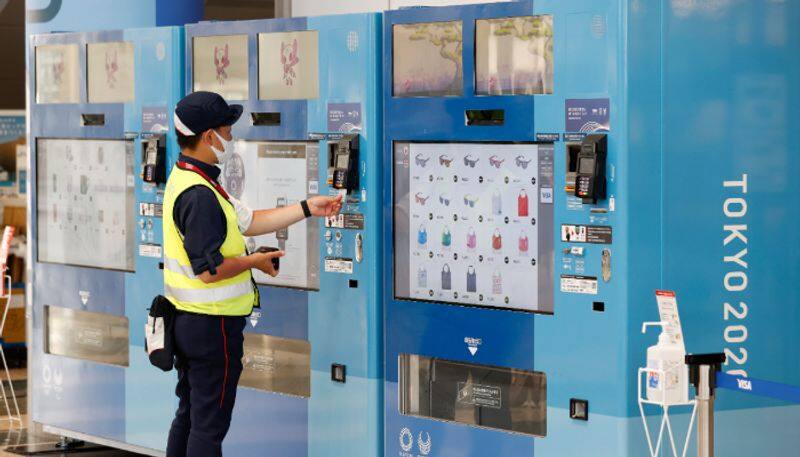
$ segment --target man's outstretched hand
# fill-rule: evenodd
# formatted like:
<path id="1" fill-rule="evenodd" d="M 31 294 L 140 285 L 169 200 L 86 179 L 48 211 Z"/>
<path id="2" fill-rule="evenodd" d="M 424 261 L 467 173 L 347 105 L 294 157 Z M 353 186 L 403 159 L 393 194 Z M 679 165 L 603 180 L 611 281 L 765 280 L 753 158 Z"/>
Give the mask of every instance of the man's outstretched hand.
<path id="1" fill-rule="evenodd" d="M 308 199 L 307 201 L 309 209 L 312 215 L 318 217 L 322 217 L 335 215 L 340 212 L 342 205 L 342 194 L 335 197 L 321 196 L 315 196 Z"/>

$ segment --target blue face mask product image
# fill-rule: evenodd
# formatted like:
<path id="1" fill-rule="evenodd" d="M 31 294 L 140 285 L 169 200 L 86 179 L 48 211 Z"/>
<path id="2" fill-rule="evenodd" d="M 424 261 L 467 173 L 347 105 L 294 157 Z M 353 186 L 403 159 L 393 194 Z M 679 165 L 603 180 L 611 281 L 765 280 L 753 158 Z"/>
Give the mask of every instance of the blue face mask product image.
<path id="1" fill-rule="evenodd" d="M 450 269 L 449 264 L 445 264 L 442 268 L 441 277 L 441 290 L 451 290 L 452 285 L 451 282 L 451 273 Z"/>
<path id="2" fill-rule="evenodd" d="M 420 227 L 418 231 L 418 244 L 421 245 L 425 245 L 427 242 L 427 231 L 424 226 L 420 226 Z"/>
<path id="3" fill-rule="evenodd" d="M 477 288 L 477 277 L 476 272 L 474 266 L 470 265 L 467 270 L 466 278 L 467 286 L 467 292 L 476 292 Z"/>
<path id="4" fill-rule="evenodd" d="M 442 233 L 442 239 L 441 237 L 442 246 L 447 247 L 451 245 L 452 240 L 452 236 L 450 231 L 449 228 L 445 228 Z"/>
<path id="5" fill-rule="evenodd" d="M 418 277 L 417 275 L 418 283 L 418 287 L 422 288 L 426 288 L 427 286 L 427 271 L 424 267 L 420 267 L 418 270 Z"/>
<path id="6" fill-rule="evenodd" d="M 494 215 L 502 215 L 502 197 L 500 191 L 497 189 L 495 189 L 492 196 L 492 211 Z"/>

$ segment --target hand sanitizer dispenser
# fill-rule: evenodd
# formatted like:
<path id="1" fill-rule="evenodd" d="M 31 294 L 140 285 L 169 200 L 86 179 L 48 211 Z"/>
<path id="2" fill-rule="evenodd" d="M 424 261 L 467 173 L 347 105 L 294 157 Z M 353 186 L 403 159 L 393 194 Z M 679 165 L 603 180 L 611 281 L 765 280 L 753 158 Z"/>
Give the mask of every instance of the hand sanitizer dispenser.
<path id="1" fill-rule="evenodd" d="M 680 404 L 688 402 L 688 370 L 685 364 L 685 350 L 683 346 L 676 343 L 665 330 L 668 323 L 662 322 L 648 322 L 643 324 L 642 333 L 646 333 L 647 327 L 652 326 L 662 326 L 662 331 L 659 336 L 657 344 L 649 347 L 647 351 L 647 376 L 646 383 L 648 400 L 666 405 Z"/>

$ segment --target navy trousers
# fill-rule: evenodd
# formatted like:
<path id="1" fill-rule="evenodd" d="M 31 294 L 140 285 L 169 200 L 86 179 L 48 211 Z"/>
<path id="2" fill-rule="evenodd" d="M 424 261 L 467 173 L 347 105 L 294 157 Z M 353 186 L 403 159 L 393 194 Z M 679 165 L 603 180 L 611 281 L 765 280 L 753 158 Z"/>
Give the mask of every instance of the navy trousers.
<path id="1" fill-rule="evenodd" d="M 239 379 L 242 371 L 243 341 L 243 332 L 246 322 L 245 317 L 226 317 L 179 313 L 175 320 L 176 365 L 178 376 L 176 394 L 179 398 L 179 405 L 169 433 L 166 457 L 218 457 L 222 455 L 222 442 L 229 429 Z"/>

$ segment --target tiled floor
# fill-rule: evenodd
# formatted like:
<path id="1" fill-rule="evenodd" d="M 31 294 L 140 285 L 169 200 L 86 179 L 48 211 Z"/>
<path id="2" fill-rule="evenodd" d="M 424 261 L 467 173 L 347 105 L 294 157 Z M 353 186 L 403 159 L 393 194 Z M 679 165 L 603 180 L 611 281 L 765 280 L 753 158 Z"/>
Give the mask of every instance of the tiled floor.
<path id="1" fill-rule="evenodd" d="M 30 434 L 24 429 L 20 429 L 19 424 L 10 422 L 5 414 L 5 408 L 0 398 L 0 457 L 6 457 L 23 455 L 36 456 L 64 456 L 97 457 L 137 457 L 137 454 L 105 448 L 100 448 L 90 443 L 85 443 L 80 452 L 70 453 L 63 453 L 56 450 L 56 445 L 59 441 L 59 437 L 44 433 Z M 26 395 L 25 383 L 26 371 L 22 370 L 12 370 L 12 377 L 22 413 L 22 423 L 27 425 L 27 417 L 25 413 Z M 17 452 L 8 452 L 9 449 Z"/>

